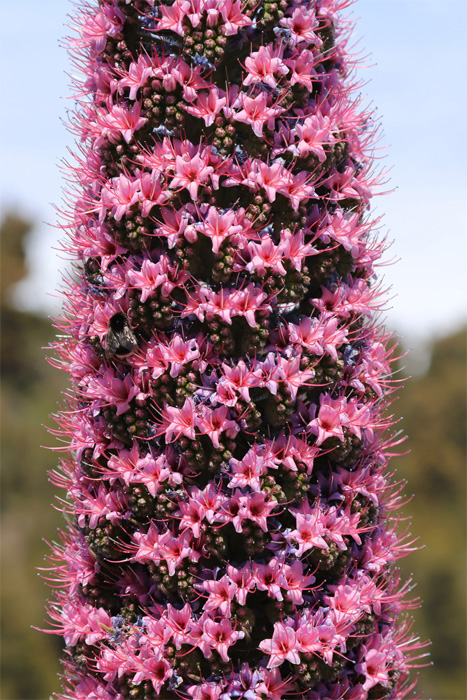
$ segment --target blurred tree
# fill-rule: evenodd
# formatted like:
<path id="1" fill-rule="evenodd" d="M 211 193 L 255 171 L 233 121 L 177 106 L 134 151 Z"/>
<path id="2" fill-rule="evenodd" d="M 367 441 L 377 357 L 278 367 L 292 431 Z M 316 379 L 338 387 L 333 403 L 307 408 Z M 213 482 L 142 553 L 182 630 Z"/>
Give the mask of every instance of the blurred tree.
<path id="1" fill-rule="evenodd" d="M 408 479 L 408 489 L 416 495 L 405 510 L 413 516 L 413 532 L 426 547 L 410 557 L 405 573 L 416 572 L 417 591 L 424 601 L 422 608 L 414 613 L 416 627 L 422 638 L 431 638 L 433 667 L 421 670 L 421 687 L 424 691 L 423 697 L 435 700 L 463 700 L 467 697 L 466 678 L 466 643 L 465 630 L 466 608 L 466 529 L 465 516 L 466 470 L 465 450 L 466 438 L 466 332 L 463 330 L 433 343 L 430 367 L 424 376 L 408 381 L 397 403 L 397 412 L 404 417 L 403 428 L 408 437 L 406 445 L 411 452 L 394 462 L 401 477 Z"/>
<path id="2" fill-rule="evenodd" d="M 2 309 L 8 307 L 8 303 L 5 299 L 9 291 L 13 285 L 24 277 L 26 273 L 26 267 L 24 251 L 24 243 L 27 236 L 31 229 L 31 224 L 15 214 L 8 214 L 2 224 L 0 234 L 2 259 L 1 264 L 0 292 Z"/>
<path id="3" fill-rule="evenodd" d="M 1 432 L 2 489 L 1 493 L 2 535 L 1 601 L 2 607 L 2 667 L 0 696 L 5 700 L 23 700 L 47 697 L 60 686 L 56 675 L 60 670 L 58 662 L 60 641 L 56 638 L 39 633 L 30 626 L 44 626 L 44 605 L 48 592 L 43 582 L 36 574 L 35 568 L 43 565 L 43 558 L 49 549 L 40 537 L 53 538 L 61 516 L 53 509 L 43 505 L 53 500 L 54 491 L 47 480 L 47 470 L 54 467 L 56 460 L 52 452 L 40 449 L 41 443 L 50 442 L 42 425 L 55 408 L 56 398 L 64 387 L 64 378 L 46 363 L 43 349 L 55 335 L 50 323 L 46 318 L 20 312 L 11 305 L 11 287 L 27 273 L 23 248 L 32 225 L 17 214 L 8 214 L 0 227 L 1 255 L 1 369 L 2 383 L 1 406 L 2 419 Z"/>

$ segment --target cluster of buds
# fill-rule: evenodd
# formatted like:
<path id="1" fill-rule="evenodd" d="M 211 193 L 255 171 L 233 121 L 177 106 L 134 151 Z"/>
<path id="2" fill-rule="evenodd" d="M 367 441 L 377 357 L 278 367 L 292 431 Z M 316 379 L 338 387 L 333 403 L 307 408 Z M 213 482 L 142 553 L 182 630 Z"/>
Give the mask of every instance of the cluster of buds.
<path id="1" fill-rule="evenodd" d="M 67 246 L 77 262 L 78 274 L 69 282 L 56 350 L 59 364 L 68 368 L 74 386 L 68 406 L 55 418 L 70 450 L 52 480 L 66 491 L 68 529 L 50 557 L 62 587 L 49 607 L 56 631 L 66 640 L 62 699 L 278 700 L 295 695 L 303 699 L 400 700 L 412 691 L 410 672 L 422 649 L 402 612 L 416 605 L 393 563 L 415 547 L 393 513 L 401 502 L 400 485 L 392 484 L 387 464 L 397 442 L 387 410 L 396 387 L 390 369 L 395 349 L 377 319 L 383 300 L 373 272 L 386 247 L 376 239 L 367 207 L 379 179 L 371 170 L 375 122 L 355 95 L 352 58 L 347 49 L 351 26 L 342 14 L 349 0 L 95 0 L 76 12 L 70 48 L 83 75 L 73 127 L 80 140 Z"/>

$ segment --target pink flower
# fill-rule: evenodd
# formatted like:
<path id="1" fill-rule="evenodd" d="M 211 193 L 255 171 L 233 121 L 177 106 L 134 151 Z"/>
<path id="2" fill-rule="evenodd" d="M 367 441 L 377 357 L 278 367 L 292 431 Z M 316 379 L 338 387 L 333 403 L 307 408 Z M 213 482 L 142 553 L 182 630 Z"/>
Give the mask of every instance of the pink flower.
<path id="1" fill-rule="evenodd" d="M 247 14 L 243 14 L 241 10 L 243 6 L 239 0 L 224 0 L 220 9 L 225 25 L 225 35 L 229 36 L 237 34 L 239 29 L 251 25 L 252 21 Z"/>
<path id="2" fill-rule="evenodd" d="M 101 114 L 100 123 L 103 129 L 103 134 L 120 133 L 128 144 L 133 138 L 134 133 L 147 123 L 147 118 L 141 116 L 141 103 L 137 102 L 129 109 L 119 105 L 114 105 L 108 114 Z"/>
<path id="3" fill-rule="evenodd" d="M 286 660 L 293 664 L 300 664 L 300 658 L 295 632 L 291 627 L 287 627 L 281 623 L 275 623 L 273 635 L 272 639 L 263 640 L 259 645 L 260 649 L 269 655 L 268 668 L 274 668 L 279 666 Z"/>
<path id="4" fill-rule="evenodd" d="M 355 667 L 356 671 L 365 677 L 365 681 L 362 688 L 367 691 L 378 684 L 387 688 L 389 685 L 389 673 L 387 652 L 378 648 L 368 648 L 367 643 L 362 646 L 360 662 Z"/>
<path id="5" fill-rule="evenodd" d="M 171 470 L 170 465 L 165 455 L 160 455 L 156 460 L 149 455 L 146 456 L 138 460 L 137 464 L 139 471 L 132 475 L 131 482 L 137 484 L 137 483 L 144 484 L 153 498 L 164 489 L 163 483 L 167 481 L 169 484 L 176 485 L 180 483 L 182 479 L 182 475 Z"/>
<path id="6" fill-rule="evenodd" d="M 284 379 L 284 371 L 282 366 L 275 353 L 270 352 L 268 354 L 263 362 L 257 362 L 254 374 L 258 379 L 258 386 L 267 388 L 271 394 L 276 395 L 280 384 Z"/>
<path id="7" fill-rule="evenodd" d="M 240 461 L 234 458 L 230 459 L 230 468 L 233 475 L 228 484 L 229 488 L 243 488 L 248 486 L 255 491 L 261 491 L 261 482 L 260 477 L 267 472 L 269 466 L 277 467 L 277 462 L 275 463 L 264 455 L 264 450 L 251 448 L 244 457 Z"/>
<path id="8" fill-rule="evenodd" d="M 187 0 L 184 4 L 186 15 L 191 25 L 195 28 L 199 26 L 201 22 L 202 15 L 205 8 L 203 0 Z"/>
<path id="9" fill-rule="evenodd" d="M 120 678 L 126 673 L 133 673 L 135 670 L 135 664 L 132 657 L 127 649 L 121 647 L 116 649 L 106 648 L 103 652 L 97 663 L 98 670 L 105 675 L 102 677 L 107 681 L 113 681 L 116 677 Z M 95 695 L 99 699 L 105 696 Z M 82 697 L 86 700 L 89 696 L 87 695 Z"/>
<path id="10" fill-rule="evenodd" d="M 305 575 L 303 564 L 300 560 L 294 560 L 291 565 L 284 565 L 282 571 L 284 579 L 284 583 L 283 587 L 286 591 L 286 598 L 296 605 L 303 605 L 303 591 L 308 590 L 309 583 L 314 583 L 316 579 L 314 575 Z"/>
<path id="11" fill-rule="evenodd" d="M 123 92 L 122 88 L 130 88 L 129 96 L 130 100 L 135 100 L 139 89 L 145 84 L 153 72 L 153 67 L 149 58 L 145 56 L 140 55 L 136 62 L 131 63 L 128 69 L 128 72 L 123 75 L 118 82 L 119 91 Z"/>
<path id="12" fill-rule="evenodd" d="M 139 190 L 140 184 L 139 180 L 131 180 L 122 173 L 119 177 L 107 182 L 102 191 L 102 207 L 100 217 L 101 223 L 105 216 L 107 208 L 111 208 L 111 213 L 116 221 L 120 221 L 133 204 L 139 201 Z"/>
<path id="13" fill-rule="evenodd" d="M 316 547 L 323 549 L 328 549 L 328 545 L 322 536 L 326 534 L 325 519 L 318 506 L 311 510 L 307 505 L 298 510 L 294 510 L 296 521 L 296 529 L 290 532 L 287 536 L 288 542 L 295 542 L 298 546 L 297 553 L 300 557 L 311 548 Z"/>
<path id="14" fill-rule="evenodd" d="M 182 36 L 184 35 L 183 24 L 183 20 L 185 16 L 187 8 L 190 4 L 185 0 L 176 0 L 171 6 L 163 5 L 160 8 L 160 17 L 155 21 L 157 22 L 156 27 L 157 31 L 166 30 L 171 30 Z"/>
<path id="15" fill-rule="evenodd" d="M 201 415 L 198 416 L 196 424 L 202 434 L 208 436 L 216 449 L 220 448 L 219 438 L 224 431 L 229 438 L 235 438 L 239 428 L 236 422 L 228 418 L 228 410 L 226 405 L 213 410 L 205 406 L 201 406 Z"/>
<path id="16" fill-rule="evenodd" d="M 315 373 L 314 369 L 308 368 L 304 370 L 300 369 L 300 357 L 294 357 L 289 360 L 282 358 L 279 359 L 279 365 L 283 375 L 283 380 L 293 399 L 296 399 L 298 390 L 303 386 L 311 386 L 312 384 L 311 380 L 315 377 Z"/>
<path id="17" fill-rule="evenodd" d="M 170 342 L 168 346 L 162 346 L 161 351 L 165 360 L 170 363 L 170 376 L 174 378 L 178 377 L 182 370 L 185 364 L 189 364 L 200 357 L 200 352 L 199 347 L 195 339 L 186 341 L 181 338 L 183 337 L 176 335 Z"/>
<path id="18" fill-rule="evenodd" d="M 260 244 L 251 241 L 248 246 L 251 259 L 249 263 L 245 266 L 248 271 L 254 271 L 261 276 L 265 275 L 267 269 L 271 269 L 275 274 L 285 275 L 286 271 L 282 263 L 284 256 L 284 252 L 280 245 L 275 246 L 271 238 L 264 238 Z"/>
<path id="19" fill-rule="evenodd" d="M 207 127 L 212 125 L 215 119 L 215 118 L 226 104 L 226 97 L 221 95 L 220 91 L 216 87 L 207 93 L 203 92 L 198 93 L 196 99 L 196 103 L 184 107 L 186 111 L 194 116 L 204 119 L 205 124 Z"/>
<path id="20" fill-rule="evenodd" d="M 306 317 L 306 318 L 301 319 L 298 326 L 292 323 L 289 324 L 290 340 L 291 343 L 301 346 L 306 349 L 312 354 L 322 354 L 323 350 L 322 345 L 322 328 L 318 320 Z"/>
<path id="21" fill-rule="evenodd" d="M 299 7 L 293 10 L 291 18 L 285 18 L 280 20 L 280 24 L 285 27 L 289 28 L 292 34 L 292 41 L 296 44 L 303 42 L 315 44 L 321 42 L 314 31 L 317 28 L 318 22 L 314 12 L 308 12 L 304 7 Z"/>
<path id="22" fill-rule="evenodd" d="M 245 67 L 248 72 L 247 76 L 243 83 L 245 86 L 261 82 L 274 89 L 276 87 L 277 81 L 274 74 L 279 74 L 280 78 L 288 73 L 288 69 L 281 59 L 281 49 L 272 49 L 268 46 L 261 46 L 256 52 L 252 52 L 245 60 Z"/>
<path id="23" fill-rule="evenodd" d="M 149 259 L 145 259 L 142 264 L 141 271 L 131 270 L 127 271 L 127 278 L 130 285 L 141 290 L 141 301 L 144 303 L 158 287 L 162 286 L 168 279 L 167 274 L 161 261 L 157 263 L 152 263 Z"/>
<path id="24" fill-rule="evenodd" d="M 257 590 L 263 591 L 267 591 L 269 597 L 274 598 L 280 602 L 284 599 L 280 588 L 285 586 L 285 581 L 283 573 L 283 562 L 273 557 L 266 565 L 262 564 L 256 564 L 254 570 L 255 581 Z"/>
<path id="25" fill-rule="evenodd" d="M 179 187 L 187 189 L 193 201 L 197 200 L 199 186 L 205 184 L 209 178 L 210 174 L 214 172 L 214 168 L 207 165 L 204 159 L 198 153 L 191 158 L 182 157 L 177 155 L 175 159 L 175 169 L 174 176 L 171 182 L 171 187 L 175 189 Z"/>
<path id="26" fill-rule="evenodd" d="M 224 362 L 221 369 L 223 375 L 217 387 L 217 395 L 220 396 L 220 391 L 231 389 L 233 393 L 238 393 L 244 401 L 249 402 L 250 398 L 249 390 L 254 387 L 259 385 L 260 379 L 254 373 L 252 369 L 248 367 L 244 361 L 240 360 L 238 363 L 231 367 Z"/>
<path id="27" fill-rule="evenodd" d="M 156 230 L 157 235 L 162 236 L 166 238 L 169 249 L 172 249 L 187 228 L 189 219 L 186 212 L 181 209 L 177 211 L 168 209 L 166 206 L 161 211 L 163 222 L 158 222 L 158 226 Z"/>
<path id="28" fill-rule="evenodd" d="M 203 610 L 207 612 L 214 610 L 218 610 L 223 617 L 231 617 L 231 603 L 236 594 L 238 588 L 236 583 L 230 580 L 228 576 L 224 575 L 220 580 L 209 580 L 205 581 L 201 584 L 204 591 L 208 592 L 209 596 L 203 606 Z"/>
<path id="29" fill-rule="evenodd" d="M 266 669 L 262 671 L 263 680 L 256 688 L 257 693 L 261 693 L 270 700 L 283 700 L 281 699 L 295 688 L 294 683 L 289 680 L 283 680 L 279 670 L 276 666 L 270 670 Z"/>
<path id="30" fill-rule="evenodd" d="M 222 505 L 221 511 L 216 519 L 219 521 L 230 522 L 237 533 L 241 533 L 243 528 L 243 523 L 247 520 L 246 507 L 246 502 L 245 497 L 243 497 L 240 490 L 235 490 L 231 498 L 225 500 Z"/>
<path id="31" fill-rule="evenodd" d="M 85 43 L 87 43 L 98 53 L 102 52 L 107 42 L 107 36 L 116 37 L 120 34 L 125 16 L 115 7 L 104 6 L 102 12 L 89 13 L 84 15 L 82 25 L 78 29 Z"/>
<path id="32" fill-rule="evenodd" d="M 337 627 L 342 622 L 348 623 L 349 621 L 352 623 L 356 621 L 362 616 L 364 608 L 362 601 L 361 592 L 358 586 L 348 584 L 334 586 L 334 596 L 325 596 L 325 601 L 330 607 L 330 613 Z"/>
<path id="33" fill-rule="evenodd" d="M 332 135 L 332 124 L 328 116 L 324 116 L 318 113 L 306 118 L 302 124 L 297 124 L 295 131 L 298 138 L 298 142 L 287 149 L 300 158 L 305 158 L 311 153 L 317 157 L 321 164 L 326 158 L 326 153 L 322 144 L 331 143 L 335 140 Z"/>
<path id="34" fill-rule="evenodd" d="M 253 131 L 257 137 L 262 138 L 264 125 L 267 123 L 267 127 L 273 131 L 275 119 L 284 109 L 276 106 L 272 107 L 268 106 L 268 95 L 262 91 L 257 97 L 249 97 L 242 92 L 240 96 L 242 109 L 238 112 L 234 113 L 234 120 L 248 124 L 252 127 Z"/>
<path id="35" fill-rule="evenodd" d="M 331 201 L 337 201 L 348 198 L 358 200 L 362 198 L 366 205 L 371 197 L 371 192 L 367 186 L 355 176 L 355 168 L 350 164 L 343 172 L 334 170 L 331 176 L 321 183 L 325 187 L 329 188 L 330 192 L 329 197 Z"/>
<path id="36" fill-rule="evenodd" d="M 186 62 L 181 60 L 174 65 L 171 71 L 173 77 L 182 88 L 184 99 L 190 102 L 194 102 L 196 99 L 199 91 L 205 89 L 211 90 L 212 88 L 211 84 L 202 77 L 200 67 L 191 65 Z"/>
<path id="37" fill-rule="evenodd" d="M 321 239 L 325 241 L 332 239 L 339 243 L 355 257 L 357 256 L 360 250 L 360 240 L 364 232 L 364 228 L 359 223 L 359 215 L 355 214 L 345 216 L 343 212 L 338 210 L 335 214 L 330 222 L 322 231 L 320 235 Z"/>
<path id="38" fill-rule="evenodd" d="M 202 506 L 204 512 L 204 516 L 208 523 L 212 524 L 218 519 L 219 513 L 223 511 L 223 506 L 227 504 L 229 500 L 227 496 L 223 495 L 220 490 L 211 482 L 202 491 L 195 487 L 191 490 L 190 496 L 191 500 L 196 501 Z"/>
<path id="39" fill-rule="evenodd" d="M 157 205 L 163 204 L 168 200 L 169 196 L 168 192 L 163 187 L 160 178 L 152 173 L 143 173 L 140 177 L 140 198 L 141 206 L 140 204 L 141 215 L 144 217 L 149 216 L 152 209 Z"/>
<path id="40" fill-rule="evenodd" d="M 216 622 L 209 618 L 207 618 L 203 626 L 203 634 L 202 639 L 209 647 L 217 652 L 226 664 L 229 660 L 228 651 L 231 646 L 244 637 L 244 632 L 233 630 L 230 620 L 222 618 L 221 622 Z"/>
<path id="41" fill-rule="evenodd" d="M 190 606 L 187 602 L 181 609 L 174 608 L 170 603 L 167 605 L 166 614 L 163 620 L 170 630 L 173 642 L 177 650 L 180 650 L 183 644 L 190 642 L 190 635 L 192 623 L 191 615 L 192 611 Z"/>
<path id="42" fill-rule="evenodd" d="M 260 161 L 255 160 L 252 165 L 252 169 L 244 182 L 250 186 L 256 187 L 257 186 L 265 190 L 267 196 L 270 202 L 275 201 L 277 192 L 281 192 L 288 185 L 291 176 L 289 171 L 285 168 L 281 162 L 277 162 L 270 166 Z"/>
<path id="43" fill-rule="evenodd" d="M 334 360 L 338 360 L 337 352 L 337 348 L 347 341 L 347 328 L 339 328 L 339 321 L 336 317 L 323 320 L 322 333 L 322 344 L 325 350 Z"/>
<path id="44" fill-rule="evenodd" d="M 312 52 L 305 49 L 297 57 L 289 58 L 284 61 L 285 65 L 291 68 L 290 85 L 300 84 L 304 86 L 309 90 L 313 90 L 313 82 L 318 80 L 318 76 L 314 67 L 315 63 L 315 58 Z"/>
<path id="45" fill-rule="evenodd" d="M 160 536 L 158 544 L 160 551 L 160 558 L 165 560 L 167 564 L 169 576 L 173 576 L 176 569 L 180 567 L 184 559 L 190 558 L 191 561 L 197 561 L 201 554 L 191 547 L 191 535 L 187 532 L 183 533 L 178 537 L 173 537 L 168 531 Z"/>
<path id="46" fill-rule="evenodd" d="M 159 541 L 160 535 L 155 525 L 152 522 L 147 532 L 136 531 L 133 536 L 133 538 L 137 544 L 137 549 L 134 556 L 135 561 L 142 561 L 142 562 L 150 560 L 156 562 L 160 562 L 160 556 Z"/>
<path id="47" fill-rule="evenodd" d="M 302 269 L 303 261 L 306 257 L 317 255 L 319 252 L 310 242 L 305 244 L 303 231 L 292 233 L 289 229 L 285 229 L 282 233 L 281 238 L 281 246 L 284 253 L 284 257 L 288 259 L 294 268 L 300 272 Z"/>
<path id="48" fill-rule="evenodd" d="M 165 438 L 168 443 L 173 441 L 174 439 L 178 439 L 183 435 L 194 441 L 196 436 L 195 432 L 196 414 L 193 399 L 187 397 L 182 408 L 168 406 L 161 412 L 163 420 L 158 429 L 158 434 L 165 434 Z"/>
<path id="49" fill-rule="evenodd" d="M 338 437 L 341 441 L 344 439 L 343 426 L 349 424 L 349 420 L 345 410 L 345 398 L 342 403 L 339 399 L 333 400 L 327 395 L 322 394 L 320 397 L 320 406 L 317 417 L 309 422 L 308 426 L 308 430 L 317 435 L 316 445 L 319 446 L 329 437 Z"/>
<path id="50" fill-rule="evenodd" d="M 248 593 L 254 590 L 256 580 L 252 565 L 250 563 L 246 563 L 243 567 L 239 569 L 229 564 L 226 567 L 228 578 L 236 585 L 235 596 L 240 606 L 245 606 Z"/>
<path id="51" fill-rule="evenodd" d="M 181 502 L 177 511 L 175 511 L 174 516 L 178 517 L 182 530 L 190 529 L 195 538 L 199 538 L 201 533 L 201 528 L 205 513 L 204 507 L 198 502 L 190 499 L 188 502 Z"/>
<path id="52" fill-rule="evenodd" d="M 257 327 L 255 316 L 255 311 L 263 311 L 267 312 L 270 308 L 269 304 L 264 303 L 267 298 L 267 294 L 254 286 L 253 284 L 249 284 L 246 289 L 240 290 L 233 295 L 232 300 L 232 307 L 238 316 L 239 315 L 244 316 L 249 326 L 253 328 Z"/>
<path id="53" fill-rule="evenodd" d="M 287 183 L 284 184 L 281 188 L 281 194 L 290 199 L 291 205 L 295 212 L 297 211 L 302 201 L 312 198 L 316 198 L 316 193 L 314 188 L 310 183 L 310 176 L 306 171 L 302 171 L 296 175 L 291 175 Z"/>
<path id="54" fill-rule="evenodd" d="M 267 519 L 277 506 L 277 502 L 275 498 L 269 497 L 263 492 L 257 492 L 250 496 L 241 497 L 241 502 L 243 505 L 243 517 L 252 521 L 258 525 L 266 533 L 268 529 Z"/>
<path id="55" fill-rule="evenodd" d="M 150 680 L 156 693 L 159 693 L 166 680 L 172 676 L 173 670 L 169 663 L 163 658 L 152 657 L 144 660 L 141 665 L 140 670 L 133 676 L 133 684 L 138 685 L 144 680 Z"/>
<path id="56" fill-rule="evenodd" d="M 188 693 L 193 700 L 219 700 L 222 690 L 218 683 L 212 682 L 204 682 L 199 685 L 188 686 L 187 691 Z"/>
<path id="57" fill-rule="evenodd" d="M 212 247 L 214 253 L 219 253 L 220 245 L 229 237 L 241 232 L 243 228 L 240 224 L 236 223 L 236 214 L 232 209 L 222 213 L 214 207 L 209 207 L 208 214 L 202 223 L 198 226 L 198 230 L 203 234 L 211 239 Z"/>
<path id="58" fill-rule="evenodd" d="M 87 394 L 88 397 L 94 396 L 117 407 L 117 416 L 121 415 L 129 409 L 129 405 L 132 400 L 140 394 L 138 386 L 134 382 L 130 374 L 127 374 L 123 380 L 119 379 L 110 369 L 101 377 L 97 378 L 92 387 L 88 385 Z"/>
<path id="59" fill-rule="evenodd" d="M 108 629 L 111 628 L 111 618 L 103 608 L 95 608 L 88 604 L 74 605 L 67 603 L 63 608 L 59 619 L 61 623 L 66 646 L 74 646 L 82 638 L 88 646 L 96 643 L 100 640 L 106 638 Z"/>

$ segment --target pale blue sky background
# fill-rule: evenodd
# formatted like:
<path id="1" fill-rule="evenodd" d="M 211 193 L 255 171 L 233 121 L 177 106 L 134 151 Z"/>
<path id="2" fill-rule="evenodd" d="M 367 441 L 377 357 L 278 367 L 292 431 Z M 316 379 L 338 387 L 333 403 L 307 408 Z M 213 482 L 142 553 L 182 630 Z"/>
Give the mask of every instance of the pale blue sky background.
<path id="1" fill-rule="evenodd" d="M 387 145 L 385 166 L 392 168 L 390 186 L 397 189 L 391 194 L 373 200 L 376 213 L 384 215 L 385 230 L 394 244 L 387 258 L 401 258 L 397 263 L 383 269 L 386 286 L 392 286 L 390 306 L 386 314 L 387 323 L 417 348 L 426 340 L 454 329 L 466 319 L 467 235 L 467 0 L 359 0 L 349 11 L 358 19 L 354 36 L 363 55 L 369 55 L 368 67 L 360 70 L 361 77 L 368 82 L 363 91 L 381 114 L 384 133 L 381 145 Z M 14 208 L 38 221 L 56 222 L 52 201 L 60 206 L 62 177 L 57 165 L 74 141 L 60 121 L 72 101 L 61 98 L 71 95 L 65 70 L 71 70 L 65 51 L 59 45 L 72 4 L 66 0 L 0 0 L 1 13 L 0 48 L 1 102 L 0 142 L 1 152 L 1 212 Z M 24 307 L 54 309 L 53 293 L 59 282 L 58 270 L 64 266 L 52 250 L 58 238 L 56 230 L 38 223 L 29 252 L 32 274 L 30 281 L 21 288 L 19 298 Z"/>

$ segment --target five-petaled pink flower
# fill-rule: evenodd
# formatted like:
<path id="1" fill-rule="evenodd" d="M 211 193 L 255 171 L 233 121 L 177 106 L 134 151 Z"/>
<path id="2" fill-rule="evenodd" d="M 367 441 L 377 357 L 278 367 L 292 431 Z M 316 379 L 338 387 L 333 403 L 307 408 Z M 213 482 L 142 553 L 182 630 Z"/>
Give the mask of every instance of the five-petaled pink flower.
<path id="1" fill-rule="evenodd" d="M 244 638 L 244 632 L 233 629 L 230 619 L 222 619 L 221 622 L 216 622 L 208 617 L 203 626 L 203 633 L 202 640 L 212 649 L 216 651 L 224 662 L 229 662 L 229 657 L 228 652 L 230 647 L 236 643 L 240 639 Z"/>
<path id="2" fill-rule="evenodd" d="M 264 126 L 267 125 L 268 129 L 273 130 L 275 119 L 284 109 L 278 106 L 268 106 L 268 94 L 261 93 L 255 97 L 250 97 L 242 93 L 241 100 L 241 110 L 234 113 L 234 119 L 239 122 L 243 122 L 250 125 L 255 135 L 262 138 Z"/>
<path id="3" fill-rule="evenodd" d="M 272 88 L 276 88 L 277 80 L 275 74 L 280 77 L 288 73 L 288 68 L 282 60 L 280 54 L 280 50 L 272 49 L 268 46 L 261 46 L 256 52 L 252 52 L 250 56 L 245 59 L 245 67 L 248 73 L 243 85 L 249 85 L 261 82 Z"/>
<path id="4" fill-rule="evenodd" d="M 175 159 L 175 167 L 174 176 L 171 182 L 171 187 L 174 189 L 181 187 L 187 189 L 193 200 L 197 201 L 198 191 L 200 186 L 206 184 L 210 175 L 214 172 L 214 167 L 208 166 L 200 154 L 195 154 L 192 158 L 177 155 Z"/>
<path id="5" fill-rule="evenodd" d="M 141 116 L 141 106 L 139 102 L 137 102 L 129 109 L 120 105 L 113 105 L 109 113 L 101 115 L 100 121 L 104 135 L 107 134 L 111 135 L 116 133 L 120 133 L 128 144 L 131 141 L 135 132 L 147 123 L 147 118 Z"/>
<path id="6" fill-rule="evenodd" d="M 295 633 L 291 627 L 287 627 L 281 623 L 275 623 L 274 630 L 272 638 L 262 641 L 259 646 L 262 651 L 269 655 L 268 668 L 274 668 L 281 665 L 284 661 L 288 661 L 292 664 L 300 664 L 300 659 L 299 650 Z"/>

